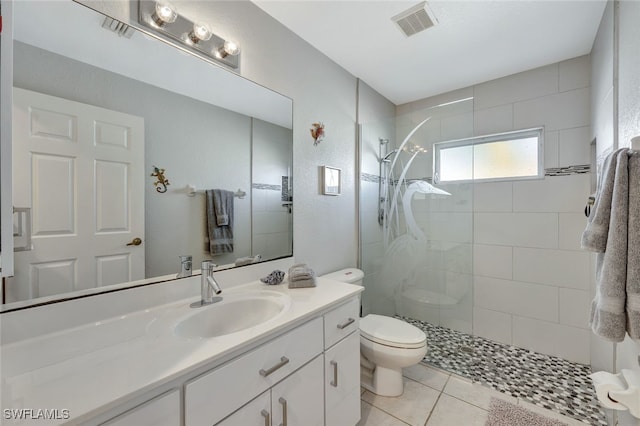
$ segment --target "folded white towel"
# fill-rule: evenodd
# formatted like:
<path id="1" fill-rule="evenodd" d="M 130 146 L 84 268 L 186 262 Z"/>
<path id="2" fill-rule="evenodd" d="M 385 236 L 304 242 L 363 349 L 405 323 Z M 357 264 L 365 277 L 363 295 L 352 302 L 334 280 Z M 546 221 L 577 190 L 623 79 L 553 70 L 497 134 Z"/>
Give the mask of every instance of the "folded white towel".
<path id="1" fill-rule="evenodd" d="M 288 271 L 289 288 L 316 287 L 316 275 L 314 271 L 306 264 L 302 263 L 293 265 Z"/>
<path id="2" fill-rule="evenodd" d="M 315 278 L 315 272 L 306 264 L 302 263 L 300 264 L 296 264 L 291 267 L 288 272 L 289 278 L 290 281 L 294 281 L 305 280 Z"/>

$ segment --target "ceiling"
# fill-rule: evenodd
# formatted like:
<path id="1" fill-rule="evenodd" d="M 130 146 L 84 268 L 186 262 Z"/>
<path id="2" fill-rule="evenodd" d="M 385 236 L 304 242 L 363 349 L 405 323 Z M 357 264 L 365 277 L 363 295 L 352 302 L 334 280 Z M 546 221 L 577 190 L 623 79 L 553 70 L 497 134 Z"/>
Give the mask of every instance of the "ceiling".
<path id="1" fill-rule="evenodd" d="M 456 0 L 428 1 L 429 5 L 438 21 L 438 25 L 407 38 L 390 18 L 415 5 L 420 1 L 367 1 L 253 0 L 258 6 L 351 73 L 361 79 L 391 101 L 398 105 L 586 54 L 590 52 L 606 4 L 605 0 L 483 0 L 460 1 Z"/>

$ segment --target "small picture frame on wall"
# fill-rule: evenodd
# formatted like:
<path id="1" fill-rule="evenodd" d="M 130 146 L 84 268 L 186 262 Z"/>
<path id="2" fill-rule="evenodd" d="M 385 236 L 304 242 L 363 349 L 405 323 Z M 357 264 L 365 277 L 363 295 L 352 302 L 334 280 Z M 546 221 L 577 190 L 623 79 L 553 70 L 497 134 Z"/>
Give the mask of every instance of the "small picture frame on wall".
<path id="1" fill-rule="evenodd" d="M 326 166 L 322 166 L 322 178 L 323 186 L 322 184 L 323 192 L 322 190 L 323 195 L 327 195 L 336 196 L 341 194 L 341 169 Z"/>

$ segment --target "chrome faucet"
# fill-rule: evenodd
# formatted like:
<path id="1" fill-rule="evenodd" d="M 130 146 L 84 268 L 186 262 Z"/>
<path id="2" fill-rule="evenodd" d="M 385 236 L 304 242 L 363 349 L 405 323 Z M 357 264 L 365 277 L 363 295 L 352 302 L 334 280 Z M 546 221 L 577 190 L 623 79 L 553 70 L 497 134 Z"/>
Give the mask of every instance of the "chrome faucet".
<path id="1" fill-rule="evenodd" d="M 177 274 L 176 278 L 179 278 L 188 277 L 192 275 L 192 256 L 190 255 L 181 255 L 179 256 L 181 263 L 181 269 L 179 273 Z"/>
<path id="2" fill-rule="evenodd" d="M 196 307 L 208 305 L 222 300 L 222 297 L 214 297 L 214 293 L 218 296 L 222 291 L 219 285 L 213 277 L 213 271 L 217 264 L 206 260 L 201 262 L 201 300 L 197 302 L 192 303 L 190 307 Z"/>

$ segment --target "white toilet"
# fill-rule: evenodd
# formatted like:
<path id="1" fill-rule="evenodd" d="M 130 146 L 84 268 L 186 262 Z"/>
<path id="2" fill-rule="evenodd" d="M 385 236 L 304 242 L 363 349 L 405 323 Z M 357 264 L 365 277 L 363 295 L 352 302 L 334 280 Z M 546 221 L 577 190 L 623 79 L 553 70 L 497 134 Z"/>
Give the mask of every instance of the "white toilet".
<path id="1" fill-rule="evenodd" d="M 384 396 L 400 396 L 403 392 L 402 368 L 417 364 L 423 358 L 427 351 L 426 334 L 416 327 L 403 321 L 383 315 L 370 314 L 360 319 L 361 363 L 361 386 L 376 394 Z M 325 278 L 357 285 L 363 285 L 364 272 L 354 268 L 349 268 L 322 276 Z"/>

